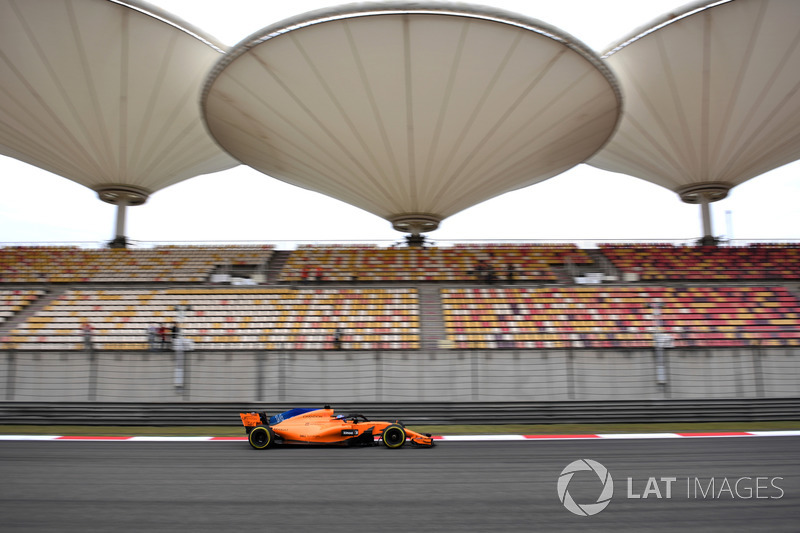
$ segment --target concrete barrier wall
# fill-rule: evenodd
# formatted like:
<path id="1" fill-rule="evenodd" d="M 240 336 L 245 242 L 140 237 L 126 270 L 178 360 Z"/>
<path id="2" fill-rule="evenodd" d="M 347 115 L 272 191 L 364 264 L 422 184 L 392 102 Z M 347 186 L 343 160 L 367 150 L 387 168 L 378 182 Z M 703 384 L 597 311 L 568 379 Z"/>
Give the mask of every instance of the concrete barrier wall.
<path id="1" fill-rule="evenodd" d="M 690 353 L 673 353 L 669 359 L 669 371 L 672 385 L 671 391 L 674 398 L 706 397 L 711 398 L 749 398 L 758 396 L 757 389 L 757 371 L 756 360 L 764 356 L 754 355 L 751 351 L 739 350 L 716 351 L 712 350 L 700 350 Z M 771 392 L 778 394 L 781 388 L 777 386 Z M 788 364 L 790 359 L 775 355 Z"/>
<path id="2" fill-rule="evenodd" d="M 797 390 L 800 379 L 800 363 L 798 363 L 800 352 L 786 348 L 764 351 L 761 357 L 757 358 L 755 362 L 757 366 L 756 389 L 759 396 L 770 395 L 770 391 Z"/>
<path id="3" fill-rule="evenodd" d="M 385 352 L 340 351 L 300 352 L 188 352 L 181 366 L 179 355 L 169 352 L 74 352 L 54 353 L 0 352 L 0 385 L 5 386 L 0 398 L 8 401 L 193 402 L 448 402 L 644 400 L 710 398 L 771 398 L 800 396 L 800 351 L 787 348 L 668 350 L 665 355 L 666 384 L 657 384 L 655 356 L 652 350 L 431 351 Z"/>

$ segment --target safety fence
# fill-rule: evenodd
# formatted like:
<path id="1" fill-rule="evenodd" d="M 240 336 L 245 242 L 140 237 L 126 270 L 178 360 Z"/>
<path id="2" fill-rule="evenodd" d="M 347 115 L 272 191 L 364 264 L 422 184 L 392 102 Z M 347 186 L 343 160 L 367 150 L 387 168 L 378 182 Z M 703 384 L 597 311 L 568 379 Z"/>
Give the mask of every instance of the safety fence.
<path id="1" fill-rule="evenodd" d="M 747 399 L 551 402 L 344 402 L 330 405 L 340 414 L 359 413 L 376 420 L 400 420 L 407 424 L 532 424 L 673 423 L 735 421 L 743 422 L 800 420 L 800 397 L 777 399 Z M 99 425 L 132 426 L 241 426 L 238 414 L 242 412 L 263 412 L 274 414 L 296 407 L 323 407 L 324 404 L 199 402 L 185 403 L 124 402 L 118 403 L 75 402 L 0 402 L 0 425 Z"/>
<path id="2" fill-rule="evenodd" d="M 110 352 L 0 352 L 0 400 L 11 402 L 287 402 L 291 403 L 414 402 L 505 402 L 760 398 L 800 398 L 800 347 L 748 347 L 719 349 L 660 349 L 445 350 L 365 351 L 361 350 L 172 352 L 166 351 Z"/>

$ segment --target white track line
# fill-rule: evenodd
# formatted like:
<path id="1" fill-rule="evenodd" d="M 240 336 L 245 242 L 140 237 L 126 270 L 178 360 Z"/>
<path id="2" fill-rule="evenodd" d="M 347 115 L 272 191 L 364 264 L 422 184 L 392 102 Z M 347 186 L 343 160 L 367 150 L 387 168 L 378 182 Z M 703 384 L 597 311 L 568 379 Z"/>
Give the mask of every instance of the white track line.
<path id="1" fill-rule="evenodd" d="M 654 439 L 677 438 L 682 438 L 680 434 L 674 433 L 629 433 L 627 434 L 598 434 L 598 437 L 605 439 Z"/>

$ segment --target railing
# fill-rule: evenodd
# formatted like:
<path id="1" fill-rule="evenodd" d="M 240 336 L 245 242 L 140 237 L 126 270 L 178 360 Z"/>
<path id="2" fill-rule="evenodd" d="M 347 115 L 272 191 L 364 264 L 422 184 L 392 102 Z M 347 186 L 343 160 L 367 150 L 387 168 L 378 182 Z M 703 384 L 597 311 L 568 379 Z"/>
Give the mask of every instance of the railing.
<path id="1" fill-rule="evenodd" d="M 379 351 L 408 350 L 397 345 L 404 342 L 424 343 L 426 347 L 441 346 L 442 350 L 499 350 L 627 349 L 710 349 L 721 348 L 757 350 L 774 347 L 783 347 L 800 351 L 800 326 L 752 326 L 713 332 L 702 329 L 676 331 L 671 328 L 654 325 L 623 329 L 599 328 L 595 326 L 550 327 L 512 333 L 489 333 L 482 331 L 450 333 L 443 327 L 430 328 L 431 335 L 414 334 L 412 340 L 379 340 L 369 341 L 364 338 L 379 335 L 368 331 L 355 334 L 347 328 L 340 328 L 341 342 L 339 349 L 333 343 L 333 328 L 326 334 L 289 333 L 279 330 L 257 330 L 228 334 L 223 331 L 200 334 L 191 333 L 191 324 L 184 324 L 182 338 L 187 339 L 186 351 L 222 351 L 234 353 L 244 351 L 259 351 L 265 353 L 318 351 L 322 350 Z M 141 329 L 94 332 L 92 344 L 93 348 L 110 353 L 139 352 L 171 352 L 174 347 L 170 337 L 163 342 L 149 339 L 148 328 L 149 322 L 142 322 Z M 46 354 L 52 352 L 88 352 L 84 339 L 79 332 L 69 335 L 52 335 L 53 349 L 41 340 L 41 335 L 34 331 L 28 336 L 36 338 L 36 342 L 24 343 L 9 335 L 0 336 L 0 353 L 6 352 Z M 440 320 L 439 316 L 420 315 L 420 322 Z M 161 318 L 170 323 L 175 321 L 172 314 L 164 314 Z M 217 340 L 205 342 L 199 341 L 204 336 L 213 337 Z M 466 336 L 479 336 L 483 339 L 460 340 Z M 294 341 L 288 338 L 302 336 L 307 339 Z"/>

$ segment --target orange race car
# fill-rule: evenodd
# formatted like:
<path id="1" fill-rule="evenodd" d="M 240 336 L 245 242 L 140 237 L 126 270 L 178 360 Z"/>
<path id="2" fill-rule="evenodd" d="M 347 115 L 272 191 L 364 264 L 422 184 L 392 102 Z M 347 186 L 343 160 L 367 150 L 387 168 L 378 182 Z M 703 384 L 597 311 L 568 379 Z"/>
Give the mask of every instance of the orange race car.
<path id="1" fill-rule="evenodd" d="M 382 443 L 387 447 L 393 449 L 400 448 L 408 442 L 414 445 L 431 447 L 435 445 L 431 434 L 422 434 L 409 430 L 400 422 L 370 421 L 362 414 L 336 415 L 328 405 L 321 409 L 307 408 L 297 408 L 269 417 L 264 413 L 249 412 L 240 414 L 250 445 L 257 449 L 264 449 L 273 445 L 288 444 L 362 446 L 374 446 Z"/>

